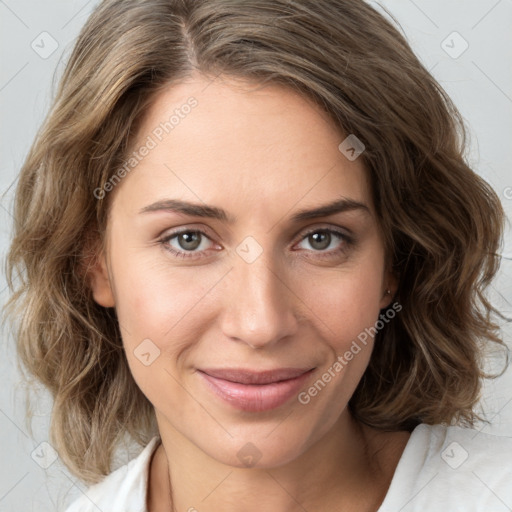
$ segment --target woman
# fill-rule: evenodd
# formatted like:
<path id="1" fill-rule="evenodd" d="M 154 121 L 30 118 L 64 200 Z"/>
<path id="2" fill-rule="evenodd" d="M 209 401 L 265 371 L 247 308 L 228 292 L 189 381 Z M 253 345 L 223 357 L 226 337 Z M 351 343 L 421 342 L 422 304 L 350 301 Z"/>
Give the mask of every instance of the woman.
<path id="1" fill-rule="evenodd" d="M 17 192 L 15 234 L 8 260 L 13 292 L 9 311 L 22 315 L 17 334 L 19 354 L 26 367 L 52 391 L 55 400 L 50 440 L 71 472 L 93 486 L 68 511 L 352 510 L 356 511 L 483 510 L 512 505 L 509 462 L 502 458 L 512 443 L 471 429 L 480 418 L 475 411 L 484 375 L 480 362 L 487 349 L 504 346 L 484 291 L 497 272 L 504 214 L 495 192 L 464 163 L 464 127 L 455 107 L 393 26 L 367 4 L 360 1 L 108 0 L 99 5 L 80 34 L 50 114 L 23 167 Z M 127 433 L 145 447 L 138 457 L 112 473 L 112 454 Z M 20 285 L 13 284 L 15 270 L 26 271 Z"/>

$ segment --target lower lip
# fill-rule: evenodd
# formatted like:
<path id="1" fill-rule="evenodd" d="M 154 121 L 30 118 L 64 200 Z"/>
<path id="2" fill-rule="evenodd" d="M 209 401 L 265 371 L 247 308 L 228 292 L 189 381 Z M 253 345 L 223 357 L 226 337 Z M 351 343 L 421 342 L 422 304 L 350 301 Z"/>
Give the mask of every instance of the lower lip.
<path id="1" fill-rule="evenodd" d="M 313 370 L 307 372 L 293 379 L 272 383 L 259 385 L 249 384 L 243 384 L 229 381 L 211 376 L 200 371 L 198 372 L 203 378 L 210 389 L 218 396 L 237 409 L 250 412 L 260 412 L 270 410 L 279 407 L 285 403 L 298 393 Z"/>

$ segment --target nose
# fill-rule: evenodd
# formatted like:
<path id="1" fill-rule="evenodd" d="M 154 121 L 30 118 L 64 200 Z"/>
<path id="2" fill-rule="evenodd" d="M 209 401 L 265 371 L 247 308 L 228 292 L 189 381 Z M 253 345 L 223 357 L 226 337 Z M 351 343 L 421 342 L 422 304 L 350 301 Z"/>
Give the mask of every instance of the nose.
<path id="1" fill-rule="evenodd" d="M 252 348 L 259 348 L 268 347 L 277 343 L 281 340 L 296 333 L 298 324 L 294 309 L 297 298 L 285 282 L 285 276 L 262 255 L 255 262 L 247 263 L 241 259 L 235 262 L 235 267 L 230 273 L 225 305 L 222 315 L 222 331 L 229 338 L 245 343 Z"/>

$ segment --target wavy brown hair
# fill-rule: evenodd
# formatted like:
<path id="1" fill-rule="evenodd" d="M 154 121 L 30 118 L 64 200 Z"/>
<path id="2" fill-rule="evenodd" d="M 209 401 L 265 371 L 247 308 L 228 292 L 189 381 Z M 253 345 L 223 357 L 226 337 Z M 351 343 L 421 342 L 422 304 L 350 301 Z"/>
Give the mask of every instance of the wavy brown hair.
<path id="1" fill-rule="evenodd" d="M 378 333 L 370 363 L 349 405 L 356 419 L 381 430 L 411 429 L 420 422 L 471 425 L 479 418 L 475 410 L 482 384 L 484 347 L 503 347 L 496 318 L 499 313 L 486 297 L 485 291 L 498 269 L 504 214 L 496 193 L 465 162 L 466 137 L 463 120 L 449 97 L 416 57 L 404 37 L 387 18 L 361 0 L 105 0 L 94 10 L 79 36 L 56 93 L 55 101 L 21 169 L 14 207 L 14 236 L 5 268 L 12 293 L 6 310 L 13 321 L 19 357 L 28 373 L 49 388 L 54 400 L 49 438 L 72 473 L 91 484 L 111 471 L 113 451 L 126 433 L 143 446 L 156 431 L 153 407 L 134 382 L 129 370 L 114 309 L 95 304 L 87 281 L 86 262 L 103 247 L 110 195 L 98 200 L 95 195 L 123 164 L 148 106 L 160 90 L 197 73 L 212 78 L 221 74 L 258 84 L 279 83 L 311 99 L 332 118 L 343 133 L 356 135 L 367 146 L 362 158 L 371 178 L 373 200 L 385 238 L 387 253 L 400 280 L 395 297 L 403 310 Z"/>

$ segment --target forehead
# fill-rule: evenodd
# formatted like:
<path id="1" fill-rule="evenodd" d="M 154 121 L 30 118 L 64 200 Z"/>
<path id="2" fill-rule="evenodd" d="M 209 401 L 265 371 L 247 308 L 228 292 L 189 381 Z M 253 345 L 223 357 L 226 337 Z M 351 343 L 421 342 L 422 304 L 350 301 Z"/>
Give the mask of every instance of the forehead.
<path id="1" fill-rule="evenodd" d="M 297 204 L 304 206 L 330 201 L 342 196 L 365 202 L 371 207 L 367 174 L 361 159 L 350 161 L 337 148 L 346 136 L 322 110 L 310 100 L 289 88 L 274 84 L 259 85 L 234 79 L 218 78 L 213 81 L 197 77 L 186 82 L 169 86 L 155 97 L 139 128 L 133 150 L 138 153 L 144 145 L 151 147 L 118 188 L 126 188 L 126 198 L 129 203 L 139 205 L 147 201 L 171 197 L 224 205 L 228 200 L 235 210 L 244 206 L 254 212 L 263 209 L 268 215 L 274 210 L 276 214 Z"/>

